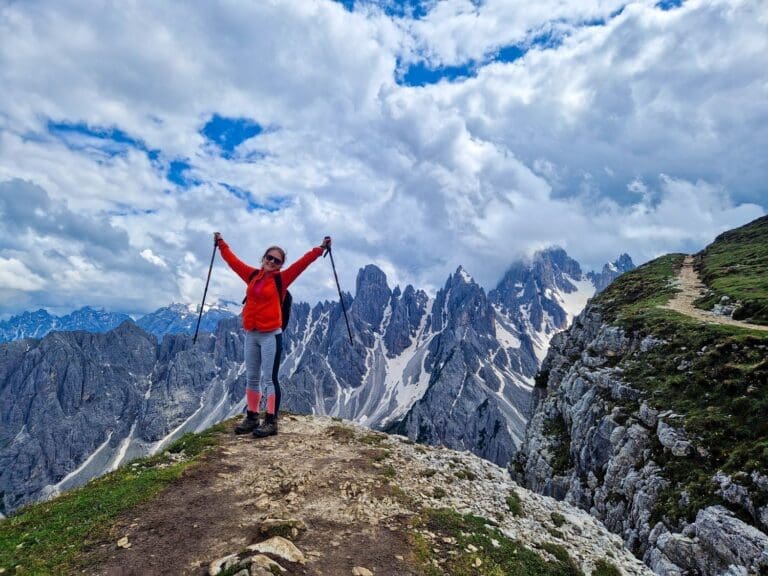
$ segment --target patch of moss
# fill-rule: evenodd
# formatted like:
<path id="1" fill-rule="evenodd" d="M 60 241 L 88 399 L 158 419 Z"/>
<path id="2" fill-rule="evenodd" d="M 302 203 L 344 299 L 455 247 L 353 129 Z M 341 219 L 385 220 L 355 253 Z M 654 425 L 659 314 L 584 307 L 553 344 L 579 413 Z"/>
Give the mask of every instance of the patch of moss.
<path id="1" fill-rule="evenodd" d="M 505 500 L 508 508 L 513 515 L 522 517 L 524 514 L 521 498 L 516 491 L 512 490 L 507 496 Z"/>
<path id="2" fill-rule="evenodd" d="M 506 537 L 485 518 L 471 515 L 462 515 L 450 509 L 425 509 L 412 522 L 412 541 L 417 561 L 426 575 L 449 574 L 453 576 L 502 576 L 511 575 L 582 576 L 583 574 L 563 548 L 554 544 L 543 544 L 538 546 L 556 559 L 551 560 L 525 546 L 520 542 Z M 425 531 L 437 536 L 434 540 L 426 538 Z M 433 561 L 442 560 L 437 569 Z"/>
<path id="3" fill-rule="evenodd" d="M 565 524 L 566 520 L 564 516 L 560 513 L 556 512 L 551 512 L 550 517 L 553 523 L 557 528 L 561 527 Z"/>
<path id="4" fill-rule="evenodd" d="M 396 477 L 397 473 L 395 468 L 391 465 L 386 465 L 381 468 L 380 472 L 385 478 L 389 478 L 390 479 Z"/>
<path id="5" fill-rule="evenodd" d="M 370 433 L 362 436 L 358 438 L 358 442 L 368 445 L 377 445 L 385 441 L 388 435 L 384 434 Z"/>
<path id="6" fill-rule="evenodd" d="M 464 479 L 472 481 L 476 479 L 476 474 L 469 470 L 464 469 L 458 471 L 454 473 L 454 476 L 459 479 Z"/>
<path id="7" fill-rule="evenodd" d="M 332 425 L 327 428 L 326 433 L 330 436 L 338 440 L 348 441 L 353 439 L 357 436 L 355 430 L 349 427 L 341 425 Z"/>
<path id="8" fill-rule="evenodd" d="M 603 559 L 599 559 L 595 564 L 595 568 L 591 575 L 592 576 L 623 576 L 619 568 L 609 561 Z"/>

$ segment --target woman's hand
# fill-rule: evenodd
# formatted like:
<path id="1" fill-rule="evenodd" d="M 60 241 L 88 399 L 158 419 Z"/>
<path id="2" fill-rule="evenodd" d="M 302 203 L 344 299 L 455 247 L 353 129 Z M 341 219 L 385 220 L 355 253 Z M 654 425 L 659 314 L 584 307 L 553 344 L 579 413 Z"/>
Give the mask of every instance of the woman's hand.
<path id="1" fill-rule="evenodd" d="M 218 247 L 219 245 L 220 240 L 222 240 L 222 237 L 220 233 L 218 232 L 214 232 L 214 241 L 216 246 Z"/>
<path id="2" fill-rule="evenodd" d="M 322 248 L 326 251 L 330 250 L 332 241 L 330 236 L 325 236 L 320 246 Z"/>

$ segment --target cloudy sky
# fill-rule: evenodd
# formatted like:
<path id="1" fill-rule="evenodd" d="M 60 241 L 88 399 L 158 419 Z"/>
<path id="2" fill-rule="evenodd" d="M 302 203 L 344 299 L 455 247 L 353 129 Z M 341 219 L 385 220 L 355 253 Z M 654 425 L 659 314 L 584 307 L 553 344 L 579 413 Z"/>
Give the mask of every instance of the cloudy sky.
<path id="1" fill-rule="evenodd" d="M 720 232 L 764 215 L 768 207 L 768 4 L 763 0 L 622 1 L 618 0 L 344 0 L 248 0 L 209 2 L 0 1 L 0 318 L 41 307 L 62 314 L 87 304 L 139 315 L 172 302 L 199 303 L 211 255 L 213 231 L 220 231 L 243 260 L 256 264 L 266 245 L 281 243 L 292 261 L 330 233 L 342 288 L 353 292 L 358 268 L 372 262 L 386 271 L 391 285 L 410 283 L 433 292 L 460 263 L 486 288 L 492 288 L 512 261 L 552 244 L 562 246 L 589 270 L 627 251 L 638 264 L 668 251 L 697 252 Z M 336 297 L 329 261 L 320 259 L 294 286 L 295 298 L 310 301 Z M 208 297 L 239 300 L 244 286 L 217 258 Z"/>

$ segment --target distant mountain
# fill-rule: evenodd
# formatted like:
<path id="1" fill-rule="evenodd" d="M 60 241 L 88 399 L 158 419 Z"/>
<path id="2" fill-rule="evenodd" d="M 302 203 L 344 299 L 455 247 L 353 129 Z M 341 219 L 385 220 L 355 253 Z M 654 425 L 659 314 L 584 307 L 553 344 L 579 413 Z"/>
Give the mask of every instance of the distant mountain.
<path id="1" fill-rule="evenodd" d="M 596 288 L 597 292 L 602 292 L 614 280 L 623 273 L 633 270 L 636 267 L 627 253 L 621 255 L 618 259 L 605 265 L 600 273 L 592 272 L 587 273 L 587 276 Z"/>
<path id="2" fill-rule="evenodd" d="M 86 306 L 62 317 L 58 317 L 50 314 L 45 309 L 40 309 L 35 312 L 25 312 L 4 322 L 0 322 L 0 342 L 6 342 L 26 338 L 41 338 L 53 330 L 64 331 L 84 330 L 89 332 L 102 333 L 113 329 L 123 322 L 131 318 L 126 314 L 106 312 Z"/>
<path id="3" fill-rule="evenodd" d="M 32 312 L 25 312 L 0 323 L 0 343 L 27 338 L 41 338 L 52 331 L 71 331 L 82 330 L 93 333 L 103 333 L 113 329 L 130 318 L 127 314 L 106 312 L 87 306 L 61 317 L 52 315 L 43 309 Z M 172 304 L 144 316 L 137 321 L 138 326 L 161 339 L 167 334 L 194 333 L 198 317 L 198 309 L 182 304 Z M 218 303 L 206 306 L 200 324 L 200 331 L 213 332 L 220 320 L 237 315 L 231 310 L 236 309 L 236 303 L 223 301 Z"/>
<path id="4" fill-rule="evenodd" d="M 146 331 L 156 336 L 160 339 L 167 334 L 194 334 L 198 319 L 199 308 L 181 304 L 171 304 L 146 315 L 137 320 L 137 325 Z M 229 308 L 233 303 L 226 302 L 205 307 L 200 323 L 199 331 L 214 332 L 218 324 L 222 320 L 236 316 Z"/>
<path id="5" fill-rule="evenodd" d="M 576 263 L 559 248 L 538 253 L 530 262 L 513 265 L 497 287 L 488 294 L 460 266 L 433 298 L 412 286 L 389 288 L 385 273 L 372 264 L 359 271 L 355 296 L 344 294 L 355 343 L 351 346 L 339 302 L 295 303 L 284 339 L 285 350 L 281 373 L 284 410 L 345 417 L 373 428 L 396 430 L 416 441 L 468 450 L 505 466 L 524 439 L 535 375 L 552 336 L 565 327 L 596 289 Z M 4 513 L 32 500 L 79 484 L 140 454 L 152 453 L 185 431 L 199 430 L 244 408 L 243 334 L 238 317 L 224 318 L 214 329 L 206 329 L 194 347 L 190 335 L 197 317 L 186 307 L 170 306 L 135 323 L 127 322 L 107 334 L 58 332 L 39 339 L 0 345 L 0 512 Z M 166 334 L 162 341 L 141 328 L 141 324 L 159 334 Z M 67 451 L 56 449 L 64 437 Z"/>

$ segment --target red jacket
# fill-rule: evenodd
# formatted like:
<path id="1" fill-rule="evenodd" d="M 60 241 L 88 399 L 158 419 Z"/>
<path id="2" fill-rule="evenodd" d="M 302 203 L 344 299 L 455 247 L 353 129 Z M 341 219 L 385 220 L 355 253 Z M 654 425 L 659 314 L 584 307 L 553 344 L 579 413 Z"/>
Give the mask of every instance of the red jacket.
<path id="1" fill-rule="evenodd" d="M 242 312 L 244 330 L 256 330 L 260 332 L 270 332 L 282 327 L 282 317 L 281 300 L 278 296 L 276 283 L 273 277 L 274 273 L 249 266 L 237 258 L 222 238 L 219 242 L 219 248 L 223 258 L 234 272 L 248 284 L 246 292 L 247 299 Z M 314 261 L 323 254 L 323 248 L 315 247 L 287 268 L 276 273 L 281 275 L 283 293 L 287 290 L 288 286 Z M 256 272 L 252 279 L 249 283 L 252 272 Z"/>

